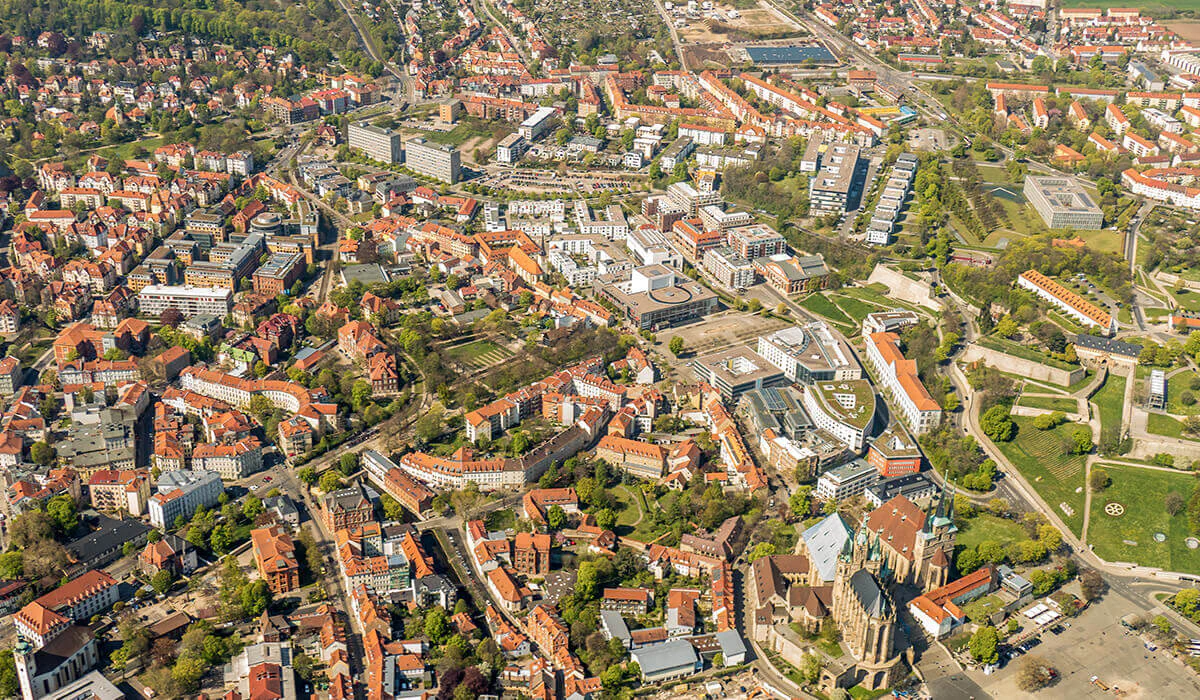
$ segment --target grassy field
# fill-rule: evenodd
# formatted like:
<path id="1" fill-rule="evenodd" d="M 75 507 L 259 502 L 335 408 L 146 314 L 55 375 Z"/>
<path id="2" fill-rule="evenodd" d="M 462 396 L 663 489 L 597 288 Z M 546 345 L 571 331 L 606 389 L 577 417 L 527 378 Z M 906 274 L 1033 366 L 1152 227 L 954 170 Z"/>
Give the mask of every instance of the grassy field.
<path id="1" fill-rule="evenodd" d="M 1164 508 L 1165 495 L 1175 491 L 1186 501 L 1191 495 L 1197 483 L 1195 476 L 1126 466 L 1102 464 L 1098 466 L 1108 472 L 1112 483 L 1105 491 L 1093 495 L 1088 537 L 1096 554 L 1109 561 L 1122 561 L 1190 573 L 1200 573 L 1200 549 L 1188 549 L 1185 540 L 1190 534 L 1185 511 L 1171 517 Z M 1115 516 L 1105 513 L 1105 505 L 1116 502 L 1125 508 L 1123 515 Z M 1166 541 L 1161 543 L 1154 541 L 1155 532 L 1166 534 Z"/>
<path id="2" fill-rule="evenodd" d="M 446 348 L 444 352 L 449 359 L 474 367 L 486 367 L 512 356 L 512 352 L 501 346 L 489 340 L 480 340 L 460 345 Z"/>
<path id="3" fill-rule="evenodd" d="M 1040 431 L 1033 427 L 1033 418 L 1013 417 L 1019 429 L 1015 440 L 1005 443 L 997 443 L 1000 449 L 1047 502 L 1076 534 L 1080 533 L 1083 520 L 1084 492 L 1084 457 L 1070 454 L 1070 436 L 1078 424 L 1067 423 L 1053 430 Z M 1065 504 L 1072 510 L 1069 515 L 1059 504 Z"/>
<path id="4" fill-rule="evenodd" d="M 1184 439 L 1183 430 L 1183 424 L 1179 421 L 1169 416 L 1155 413 L 1148 413 L 1147 431 L 1150 433 L 1180 439 Z"/>
<path id="5" fill-rule="evenodd" d="M 1010 543 L 1028 539 L 1028 535 L 1024 528 L 1015 521 L 999 517 L 986 513 L 981 513 L 967 522 L 959 529 L 956 539 L 956 545 L 966 548 L 976 547 L 981 543 L 987 541 L 994 541 L 1006 545 Z"/>
<path id="6" fill-rule="evenodd" d="M 1018 401 L 1018 405 L 1027 407 L 1053 411 L 1060 411 L 1066 413 L 1075 413 L 1078 409 L 1078 404 L 1076 400 L 1072 398 L 1066 398 L 1042 396 L 1021 396 Z"/>
<path id="7" fill-rule="evenodd" d="M 1110 428 L 1119 429 L 1121 425 L 1124 407 L 1125 378 L 1109 373 L 1102 388 L 1094 394 L 1091 400 L 1095 403 L 1098 409 L 1102 427 L 1106 429 Z"/>
<path id="8" fill-rule="evenodd" d="M 1068 238 L 1073 234 L 1083 239 L 1089 249 L 1107 253 L 1123 253 L 1125 240 L 1123 232 L 1106 229 L 1099 230 L 1076 230 L 1070 233 L 1064 234 Z"/>
<path id="9" fill-rule="evenodd" d="M 1171 292 L 1173 298 L 1180 308 L 1187 311 L 1200 311 L 1200 292 L 1195 292 L 1188 289 L 1175 290 Z"/>
<path id="10" fill-rule="evenodd" d="M 1194 403 L 1190 405 L 1184 405 L 1180 399 L 1185 392 L 1195 395 L 1200 393 L 1191 389 L 1191 383 L 1198 375 L 1194 372 L 1181 372 L 1168 378 L 1167 403 L 1167 411 L 1176 414 L 1190 415 L 1200 413 L 1200 403 Z"/>
<path id="11" fill-rule="evenodd" d="M 827 297 L 820 293 L 813 293 L 797 303 L 802 307 L 813 313 L 823 317 L 835 323 L 849 326 L 854 324 L 852 320 L 845 315 L 840 308 L 833 304 Z"/>
<path id="12" fill-rule="evenodd" d="M 857 324 L 861 324 L 866 315 L 879 311 L 885 310 L 883 307 L 852 297 L 836 294 L 829 298 L 848 316 Z"/>

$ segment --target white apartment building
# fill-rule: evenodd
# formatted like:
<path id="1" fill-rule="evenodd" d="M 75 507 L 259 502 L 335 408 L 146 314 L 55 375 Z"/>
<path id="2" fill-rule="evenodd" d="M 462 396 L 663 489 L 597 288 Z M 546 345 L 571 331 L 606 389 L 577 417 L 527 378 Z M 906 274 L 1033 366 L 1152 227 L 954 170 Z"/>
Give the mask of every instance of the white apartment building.
<path id="1" fill-rule="evenodd" d="M 915 361 L 904 358 L 899 349 L 899 336 L 893 333 L 885 332 L 866 335 L 866 355 L 885 394 L 891 398 L 894 406 L 899 410 L 900 417 L 913 434 L 921 434 L 933 429 L 941 422 L 942 410 L 939 404 L 931 397 L 918 376 Z"/>
<path id="2" fill-rule="evenodd" d="M 873 466 L 862 460 L 855 460 L 849 463 L 825 472 L 819 477 L 814 492 L 817 498 L 836 502 L 862 494 L 879 479 L 878 472 Z"/>
<path id="3" fill-rule="evenodd" d="M 176 309 L 187 318 L 203 314 L 209 314 L 223 318 L 230 313 L 232 306 L 232 291 L 225 288 L 198 287 L 179 285 L 148 285 L 138 292 L 138 302 L 140 313 L 147 315 L 156 316 L 168 309 Z"/>
<path id="4" fill-rule="evenodd" d="M 224 486 L 218 473 L 210 471 L 175 470 L 163 472 L 158 481 L 158 493 L 150 498 L 148 510 L 151 524 L 160 529 L 172 527 L 178 516 L 190 517 L 198 506 L 210 507 L 217 503 Z"/>

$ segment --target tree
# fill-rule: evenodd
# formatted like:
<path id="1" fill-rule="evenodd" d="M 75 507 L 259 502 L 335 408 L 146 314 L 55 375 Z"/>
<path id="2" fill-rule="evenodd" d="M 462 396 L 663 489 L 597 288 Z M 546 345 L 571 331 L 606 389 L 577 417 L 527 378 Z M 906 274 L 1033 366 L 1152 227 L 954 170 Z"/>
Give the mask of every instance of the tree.
<path id="1" fill-rule="evenodd" d="M 318 476 L 314 467 L 306 466 L 297 470 L 296 475 L 301 482 L 310 487 L 316 485 L 318 481 Z"/>
<path id="2" fill-rule="evenodd" d="M 1053 681 L 1055 672 L 1044 659 L 1038 656 L 1032 655 L 1025 658 L 1018 670 L 1016 681 L 1018 688 L 1023 691 L 1031 693 L 1046 687 Z"/>
<path id="3" fill-rule="evenodd" d="M 1170 516 L 1174 516 L 1180 513 L 1185 508 L 1186 503 L 1182 496 L 1177 492 L 1172 491 L 1165 496 L 1164 503 L 1165 510 Z"/>
<path id="4" fill-rule="evenodd" d="M 255 496 L 251 495 L 246 498 L 242 508 L 242 515 L 252 522 L 259 515 L 264 512 L 265 508 L 261 500 Z"/>
<path id="5" fill-rule="evenodd" d="M 359 463 L 359 454 L 352 452 L 346 452 L 341 455 L 339 459 L 339 464 L 342 474 L 348 476 L 357 470 Z"/>
<path id="6" fill-rule="evenodd" d="M 980 427 L 989 438 L 996 442 L 1006 442 L 1011 440 L 1015 437 L 1016 427 L 1009 414 L 1009 408 L 1004 405 L 997 405 L 988 409 L 980 419 Z"/>
<path id="7" fill-rule="evenodd" d="M 597 526 L 604 530 L 611 530 L 615 527 L 617 518 L 615 512 L 610 508 L 601 508 L 594 514 Z"/>
<path id="8" fill-rule="evenodd" d="M 385 516 L 388 520 L 399 521 L 403 519 L 404 515 L 404 509 L 401 503 L 387 493 L 381 494 L 381 503 Z"/>
<path id="9" fill-rule="evenodd" d="M 799 486 L 789 499 L 789 505 L 793 515 L 800 518 L 804 518 L 810 516 L 812 505 L 811 498 L 812 486 Z"/>
<path id="10" fill-rule="evenodd" d="M 980 628 L 973 634 L 968 644 L 971 655 L 977 662 L 984 664 L 996 664 L 999 659 L 998 651 L 999 637 L 995 627 L 989 625 Z"/>
<path id="11" fill-rule="evenodd" d="M 1050 430 L 1066 422 L 1066 416 L 1063 412 L 1054 411 L 1054 412 L 1038 415 L 1033 420 L 1034 427 L 1039 430 Z"/>
<path id="12" fill-rule="evenodd" d="M 173 574 L 167 569 L 161 569 L 152 576 L 150 583 L 154 590 L 161 595 L 165 595 L 170 589 L 174 582 Z"/>
<path id="13" fill-rule="evenodd" d="M 423 629 L 426 636 L 435 644 L 441 644 L 444 639 L 448 636 L 449 630 L 449 623 L 445 609 L 440 607 L 431 607 L 425 616 Z"/>
<path id="14" fill-rule="evenodd" d="M 668 348 L 673 355 L 678 356 L 683 352 L 685 346 L 685 342 L 681 336 L 673 336 L 669 342 Z"/>
<path id="15" fill-rule="evenodd" d="M 546 517 L 548 526 L 552 530 L 560 530 L 565 523 L 566 514 L 563 508 L 557 505 L 552 505 L 547 511 Z"/>
<path id="16" fill-rule="evenodd" d="M 17 550 L 13 550 L 0 554 L 0 579 L 7 580 L 14 580 L 19 578 L 23 575 L 24 565 L 23 561 L 24 557 L 23 552 Z"/>
<path id="17" fill-rule="evenodd" d="M 1084 455 L 1092 451 L 1093 447 L 1091 429 L 1084 427 L 1080 427 L 1072 432 L 1071 441 L 1071 454 Z"/>
<path id="18" fill-rule="evenodd" d="M 56 458 L 57 454 L 55 449 L 44 441 L 37 441 L 31 445 L 30 452 L 31 458 L 38 464 L 44 466 L 48 466 L 52 464 Z"/>
<path id="19" fill-rule="evenodd" d="M 51 518 L 55 528 L 59 533 L 64 535 L 72 533 L 78 527 L 79 521 L 77 508 L 74 500 L 71 496 L 64 494 L 50 499 L 46 507 L 46 512 Z"/>
<path id="20" fill-rule="evenodd" d="M 776 554 L 776 548 L 774 544 L 770 542 L 761 542 L 756 544 L 748 556 L 748 560 L 752 562 L 766 556 L 772 556 Z"/>
<path id="21" fill-rule="evenodd" d="M 1092 491 L 1097 492 L 1102 491 L 1108 487 L 1111 482 L 1108 472 L 1102 469 L 1093 468 L 1089 476 L 1088 483 Z"/>
<path id="22" fill-rule="evenodd" d="M 1082 594 L 1084 601 L 1092 601 L 1101 596 L 1106 588 L 1106 584 L 1100 573 L 1094 569 L 1088 568 L 1083 568 L 1078 575 Z"/>
<path id="23" fill-rule="evenodd" d="M 332 492 L 342 488 L 343 484 L 342 478 L 338 472 L 333 470 L 328 470 L 320 475 L 319 486 L 320 490 L 326 493 Z"/>

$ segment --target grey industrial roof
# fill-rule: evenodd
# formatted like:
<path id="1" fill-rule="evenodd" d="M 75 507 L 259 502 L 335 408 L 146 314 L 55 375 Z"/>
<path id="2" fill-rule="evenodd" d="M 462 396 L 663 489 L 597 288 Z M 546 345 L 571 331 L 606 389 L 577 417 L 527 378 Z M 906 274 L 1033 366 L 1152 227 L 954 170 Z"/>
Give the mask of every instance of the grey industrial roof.
<path id="1" fill-rule="evenodd" d="M 644 675 L 652 676 L 670 670 L 685 666 L 694 666 L 699 662 L 694 648 L 689 642 L 682 640 L 673 640 L 664 643 L 641 648 L 632 652 L 640 666 Z"/>

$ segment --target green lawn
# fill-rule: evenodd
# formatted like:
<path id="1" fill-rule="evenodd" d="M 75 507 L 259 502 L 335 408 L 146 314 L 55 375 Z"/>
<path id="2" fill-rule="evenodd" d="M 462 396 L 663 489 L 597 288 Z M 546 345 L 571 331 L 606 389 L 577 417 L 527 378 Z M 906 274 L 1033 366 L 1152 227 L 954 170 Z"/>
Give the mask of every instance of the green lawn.
<path id="1" fill-rule="evenodd" d="M 994 541 L 1006 546 L 1010 543 L 1028 539 L 1028 535 L 1024 528 L 1015 521 L 995 516 L 988 513 L 980 513 L 979 515 L 964 522 L 957 533 L 956 544 L 964 548 L 970 548 L 977 547 L 981 542 Z"/>
<path id="2" fill-rule="evenodd" d="M 873 304 L 851 297 L 838 294 L 831 297 L 832 301 L 848 316 L 860 326 L 866 315 L 880 311 L 885 310 L 883 307 Z"/>
<path id="3" fill-rule="evenodd" d="M 1186 501 L 1191 495 L 1198 481 L 1192 475 L 1108 464 L 1100 464 L 1111 478 L 1111 486 L 1103 492 L 1093 495 L 1088 537 L 1097 555 L 1109 561 L 1134 562 L 1141 565 L 1160 567 L 1168 570 L 1200 574 L 1200 549 L 1188 549 L 1185 541 L 1190 533 L 1185 511 L 1171 517 L 1164 508 L 1164 499 L 1169 492 L 1176 492 Z M 1110 515 L 1104 510 L 1108 503 L 1118 503 L 1125 509 L 1121 516 Z M 1154 533 L 1165 533 L 1166 541 L 1161 543 L 1154 541 Z"/>
<path id="4" fill-rule="evenodd" d="M 478 367 L 488 366 L 512 356 L 512 352 L 501 346 L 489 340 L 479 340 L 460 345 L 445 348 L 444 353 L 449 359 L 465 364 Z"/>
<path id="5" fill-rule="evenodd" d="M 1072 385 L 1066 388 L 1067 393 L 1073 393 L 1082 389 L 1088 385 L 1088 383 L 1094 379 L 1094 373 L 1086 369 L 1084 378 Z"/>
<path id="6" fill-rule="evenodd" d="M 1154 434 L 1180 439 L 1184 439 L 1183 430 L 1183 424 L 1179 421 L 1169 416 L 1156 413 L 1149 413 L 1148 418 L 1147 431 Z"/>
<path id="7" fill-rule="evenodd" d="M 1027 407 L 1053 411 L 1060 411 L 1066 413 L 1075 413 L 1078 409 L 1078 404 L 1076 400 L 1072 398 L 1041 396 L 1021 396 L 1018 401 L 1018 405 Z"/>
<path id="8" fill-rule="evenodd" d="M 1125 378 L 1109 373 L 1104 384 L 1093 396 L 1091 400 L 1096 404 L 1103 429 L 1120 429 L 1124 408 Z"/>
<path id="9" fill-rule="evenodd" d="M 997 444 L 1001 450 L 1076 535 L 1082 530 L 1084 498 L 1084 457 L 1070 454 L 1071 434 L 1080 424 L 1067 423 L 1053 430 L 1040 431 L 1033 427 L 1033 418 L 1014 417 L 1019 432 L 1013 441 Z M 1059 505 L 1064 503 L 1071 509 L 1070 515 Z"/>
<path id="10" fill-rule="evenodd" d="M 1200 292 L 1196 292 L 1185 288 L 1183 289 L 1171 292 L 1174 301 L 1183 309 L 1187 311 L 1200 311 Z"/>
<path id="11" fill-rule="evenodd" d="M 826 297 L 820 293 L 813 293 L 797 303 L 802 307 L 815 314 L 823 317 L 835 323 L 849 326 L 854 325 L 853 321 Z"/>
<path id="12" fill-rule="evenodd" d="M 1191 383 L 1199 375 L 1195 372 L 1181 372 L 1168 378 L 1167 403 L 1167 411 L 1175 414 L 1190 415 L 1200 413 L 1200 403 L 1184 404 L 1181 399 L 1185 392 L 1194 396 L 1200 395 L 1199 391 L 1191 389 Z"/>

